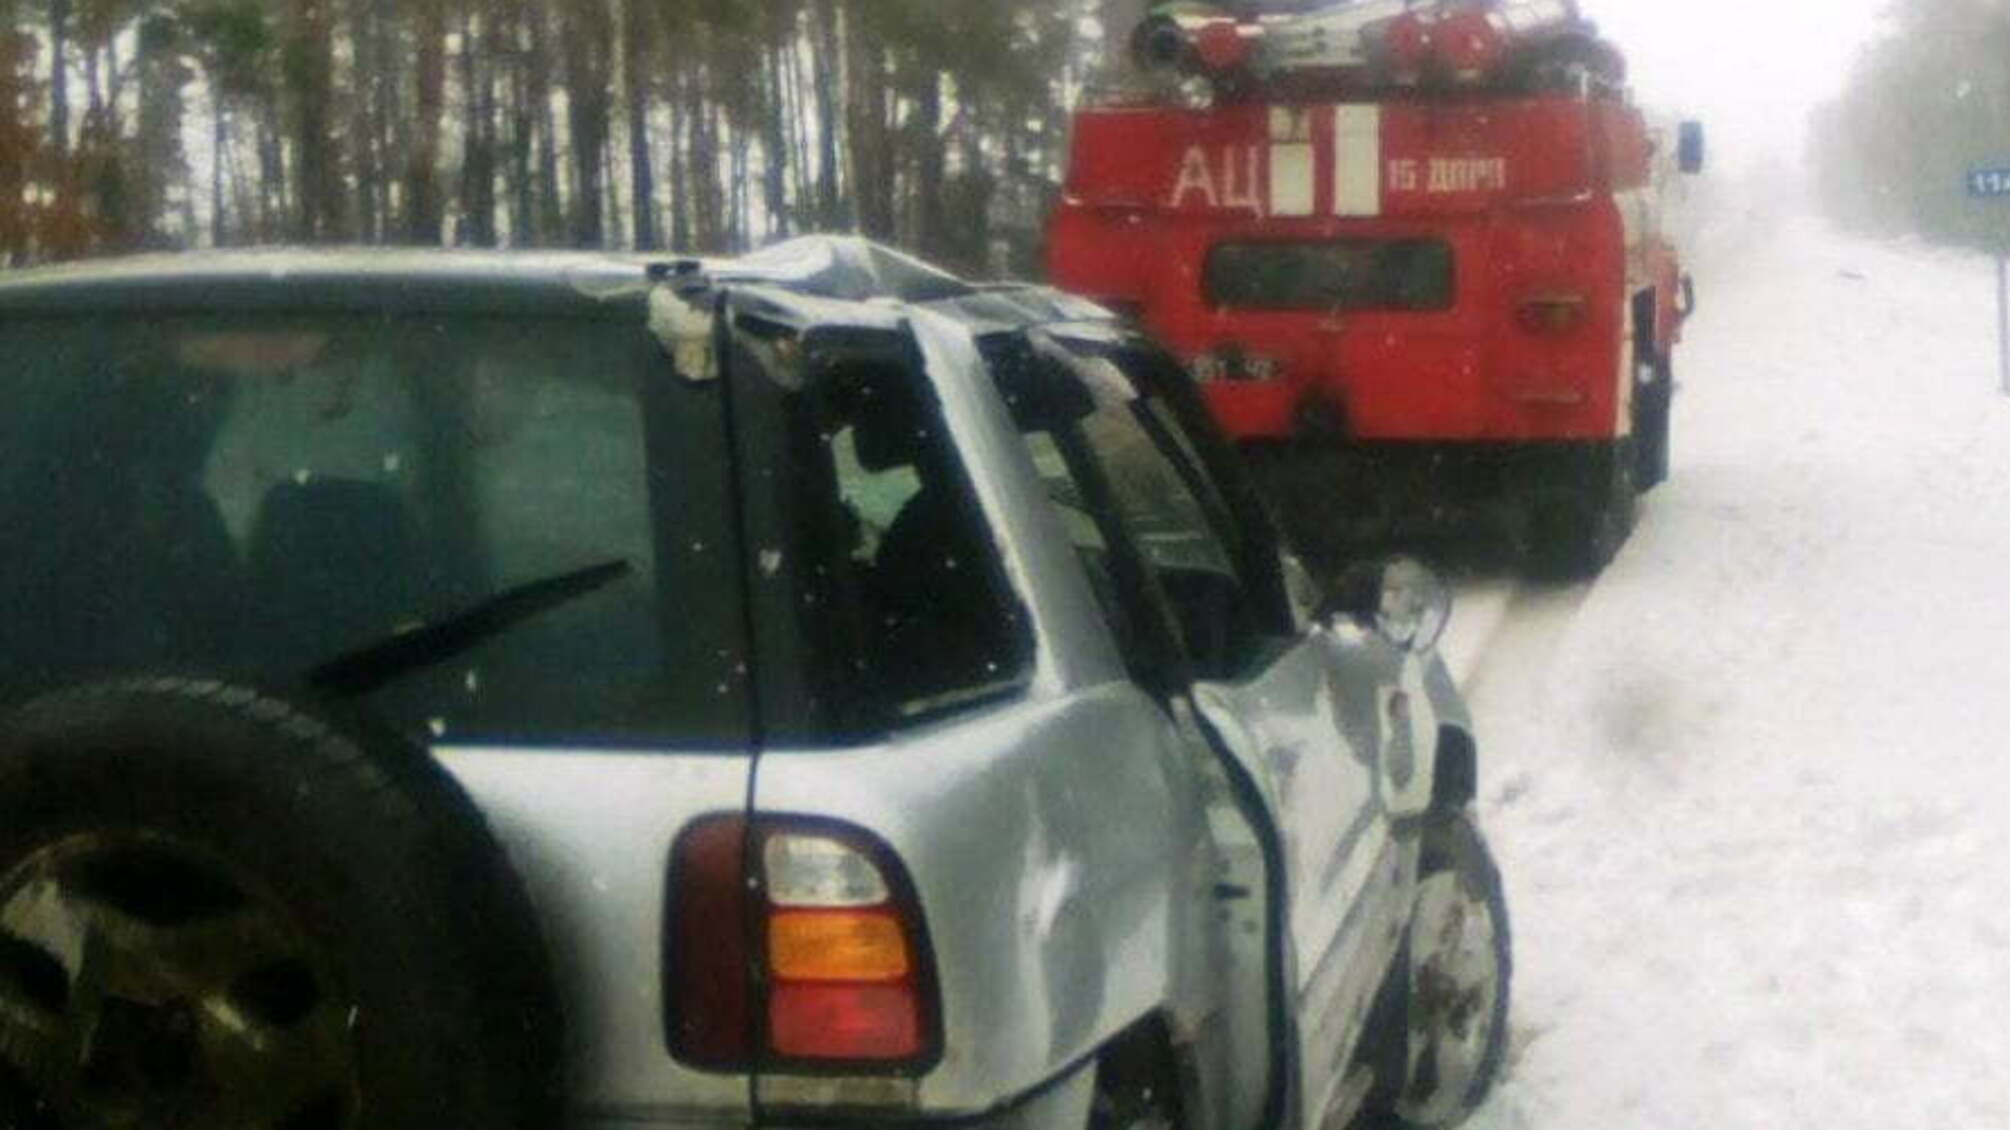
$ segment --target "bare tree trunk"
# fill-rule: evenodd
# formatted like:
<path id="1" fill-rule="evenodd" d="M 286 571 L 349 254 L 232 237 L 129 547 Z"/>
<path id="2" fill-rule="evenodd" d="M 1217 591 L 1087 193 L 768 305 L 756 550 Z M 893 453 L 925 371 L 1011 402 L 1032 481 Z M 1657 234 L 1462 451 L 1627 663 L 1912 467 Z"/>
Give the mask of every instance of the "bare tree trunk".
<path id="1" fill-rule="evenodd" d="M 550 29 L 543 6 L 533 3 L 526 9 L 530 27 L 530 91 L 532 122 L 535 134 L 537 224 L 534 243 L 548 244 L 557 241 L 564 226 L 557 151 L 557 128 L 551 104 L 552 67 L 549 47 Z"/>
<path id="2" fill-rule="evenodd" d="M 607 80 L 610 57 L 611 23 L 606 0 L 571 0 L 571 18 L 566 22 L 565 49 L 567 113 L 571 147 L 573 193 L 570 238 L 575 247 L 594 247 L 604 244 L 602 201 L 606 143 L 608 139 L 610 102 Z"/>
<path id="3" fill-rule="evenodd" d="M 671 245 L 680 250 L 694 247 L 691 223 L 691 198 L 687 140 L 692 116 L 686 110 L 691 82 L 691 69 L 680 57 L 674 96 L 670 101 L 670 189 Z"/>
<path id="4" fill-rule="evenodd" d="M 692 210 L 692 249 L 701 252 L 717 252 L 726 249 L 723 231 L 725 207 L 719 176 L 718 128 L 716 102 L 709 95 L 714 70 L 710 64 L 703 64 L 695 72 L 686 94 L 691 134 L 687 169 L 688 195 Z"/>
<path id="5" fill-rule="evenodd" d="M 69 105 L 67 64 L 70 0 L 49 0 L 47 13 L 51 45 L 49 135 L 52 153 L 59 162 L 67 157 L 69 149 Z"/>
<path id="6" fill-rule="evenodd" d="M 143 244 L 160 247 L 167 243 L 167 203 L 171 184 L 185 177 L 187 170 L 181 139 L 184 89 L 188 75 L 170 40 L 168 27 L 149 20 L 143 23 L 137 37 L 138 109 L 137 136 L 139 183 L 134 212 L 138 221 L 135 231 Z M 185 234 L 192 241 L 196 234 L 192 229 Z"/>
<path id="7" fill-rule="evenodd" d="M 104 114 L 104 99 L 102 89 L 100 61 L 101 45 L 87 38 L 82 45 L 82 58 L 86 97 L 85 130 L 94 119 L 102 119 Z"/>
<path id="8" fill-rule="evenodd" d="M 417 37 L 414 139 L 405 169 L 405 238 L 412 243 L 439 244 L 443 236 L 443 201 L 438 182 L 438 169 L 445 87 L 445 0 L 419 0 L 415 32 Z"/>
<path id="9" fill-rule="evenodd" d="M 486 247 L 496 245 L 496 158 L 497 136 L 492 62 L 500 53 L 501 41 L 496 29 L 498 22 L 493 3 L 470 0 L 464 9 L 461 30 L 461 82 L 466 115 L 461 196 L 462 228 L 461 242 Z"/>
<path id="10" fill-rule="evenodd" d="M 285 226 L 289 178 L 286 171 L 283 141 L 273 105 L 268 101 L 260 106 L 257 141 L 259 218 L 258 242 L 272 241 Z"/>
<path id="11" fill-rule="evenodd" d="M 744 129 L 732 128 L 731 135 L 728 181 L 730 192 L 729 220 L 727 235 L 727 247 L 736 253 L 745 249 L 751 240 L 751 194 L 749 182 L 749 156 L 751 137 Z"/>
<path id="12" fill-rule="evenodd" d="M 228 101 L 216 84 L 215 76 L 211 75 L 212 110 L 211 165 L 211 246 L 226 246 L 226 199 L 224 189 L 224 171 L 228 150 Z"/>
<path id="13" fill-rule="evenodd" d="M 363 187 L 371 196 L 378 239 L 387 240 L 400 237 L 400 211 L 405 203 L 399 190 L 408 155 L 411 131 L 405 115 L 399 112 L 400 94 L 407 88 L 403 77 L 408 69 L 404 55 L 396 49 L 394 41 L 398 22 L 394 0 L 363 0 L 369 7 L 369 77 L 360 87 L 368 91 L 369 123 L 375 167 L 371 183 Z"/>
<path id="14" fill-rule="evenodd" d="M 841 64 L 838 19 L 833 0 L 817 0 L 812 10 L 816 40 L 814 92 L 818 161 L 816 197 L 820 226 L 838 228 L 843 222 L 840 195 L 839 149 L 841 124 L 837 110 L 839 69 Z"/>
<path id="15" fill-rule="evenodd" d="M 0 61 L 0 265 L 20 265 L 31 252 L 32 246 L 28 209 L 24 195 L 28 180 L 30 159 L 37 142 L 35 126 L 26 118 L 22 65 L 10 49 Z M 0 27 L 19 28 L 19 10 L 15 0 L 0 0 Z"/>
<path id="16" fill-rule="evenodd" d="M 637 250 L 651 250 L 660 246 L 657 223 L 653 163 L 649 131 L 649 79 L 655 59 L 648 20 L 644 12 L 644 0 L 625 0 L 623 15 L 623 79 L 627 117 L 633 244 Z"/>
<path id="17" fill-rule="evenodd" d="M 805 117 L 806 84 L 804 80 L 800 45 L 792 29 L 787 41 L 776 48 L 784 128 L 784 144 L 788 158 L 789 188 L 795 201 L 794 214 L 805 218 L 810 227 L 821 226 L 811 174 L 814 166 L 808 144 L 808 129 Z"/>
<path id="18" fill-rule="evenodd" d="M 941 257 L 947 252 L 943 205 L 944 169 L 944 142 L 941 136 L 942 116 L 941 76 L 930 59 L 916 62 L 912 93 L 915 105 L 915 115 L 909 135 L 909 143 L 914 165 L 915 243 L 925 257 Z"/>
<path id="19" fill-rule="evenodd" d="M 296 173 L 294 219 L 292 237 L 307 241 L 333 240 L 342 237 L 341 181 L 332 138 L 333 112 L 331 23 L 326 0 L 293 0 L 288 12 L 286 39 L 282 51 L 282 98 L 290 102 Z"/>
<path id="20" fill-rule="evenodd" d="M 378 201 L 379 181 L 382 175 L 381 153 L 371 111 L 375 98 L 372 88 L 384 78 L 372 65 L 374 29 L 370 25 L 370 0 L 349 0 L 346 10 L 348 38 L 351 47 L 350 78 L 351 92 L 348 121 L 355 186 L 351 195 L 345 224 L 364 242 L 376 242 L 382 238 Z"/>
<path id="21" fill-rule="evenodd" d="M 846 111 L 852 185 L 858 230 L 869 237 L 891 241 L 896 236 L 894 166 L 892 159 L 885 53 L 869 20 L 867 5 L 847 7 L 845 34 L 850 81 Z"/>
<path id="22" fill-rule="evenodd" d="M 787 185 L 789 153 L 786 143 L 783 116 L 786 104 L 780 65 L 780 48 L 764 49 L 759 53 L 762 80 L 759 88 L 763 184 L 763 198 L 770 235 L 784 236 L 790 233 Z"/>
<path id="23" fill-rule="evenodd" d="M 521 2 L 510 5 L 510 25 L 507 38 L 516 56 L 510 71 L 508 166 L 511 241 L 519 246 L 536 242 L 536 214 L 534 204 L 533 153 L 536 118 L 532 110 L 530 44 L 526 13 Z"/>

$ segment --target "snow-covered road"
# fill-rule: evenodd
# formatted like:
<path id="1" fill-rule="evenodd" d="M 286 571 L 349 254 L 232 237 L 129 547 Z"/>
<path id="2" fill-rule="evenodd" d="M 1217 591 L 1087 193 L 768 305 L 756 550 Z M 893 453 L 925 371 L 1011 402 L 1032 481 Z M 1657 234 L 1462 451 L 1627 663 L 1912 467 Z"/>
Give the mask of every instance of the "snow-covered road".
<path id="1" fill-rule="evenodd" d="M 1510 1074 L 1475 1123 L 1477 1130 L 2010 1129 L 2010 572 L 2010 400 L 1996 390 L 1993 266 L 1976 256 L 1850 240 L 1809 221 L 1750 228 L 1737 252 L 1698 272 L 1704 305 L 1679 356 L 1675 478 L 1646 501 L 1641 526 L 1622 556 L 1594 587 L 1526 592 L 1496 581 L 1468 592 L 1453 648 L 1470 666 L 1484 759 L 1482 814 L 1506 875 L 1518 961 Z"/>

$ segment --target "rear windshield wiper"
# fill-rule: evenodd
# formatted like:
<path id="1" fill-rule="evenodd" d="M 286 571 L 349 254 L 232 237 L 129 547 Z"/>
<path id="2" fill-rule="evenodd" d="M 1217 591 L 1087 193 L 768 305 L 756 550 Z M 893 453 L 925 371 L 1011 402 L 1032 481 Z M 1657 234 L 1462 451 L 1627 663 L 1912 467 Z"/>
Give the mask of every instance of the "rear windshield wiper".
<path id="1" fill-rule="evenodd" d="M 508 588 L 457 614 L 394 635 L 315 666 L 306 673 L 305 682 L 315 690 L 341 697 L 359 697 L 372 693 L 408 673 L 446 661 L 519 624 L 607 586 L 630 572 L 629 562 L 617 559 Z"/>

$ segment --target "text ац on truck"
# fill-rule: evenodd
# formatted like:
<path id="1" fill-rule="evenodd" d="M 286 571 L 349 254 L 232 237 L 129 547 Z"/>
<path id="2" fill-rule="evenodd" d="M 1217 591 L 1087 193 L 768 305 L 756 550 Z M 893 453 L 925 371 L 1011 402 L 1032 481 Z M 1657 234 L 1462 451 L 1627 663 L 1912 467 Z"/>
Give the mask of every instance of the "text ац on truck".
<path id="1" fill-rule="evenodd" d="M 1164 4 L 1137 28 L 1131 44 L 1141 79 L 1091 96 L 1075 115 L 1065 197 L 1050 221 L 1049 264 L 1055 282 L 1139 318 L 1187 361 L 1224 426 L 1260 469 L 1299 545 L 1317 558 L 1426 525 L 1492 518 L 1518 542 L 1532 571 L 1563 578 L 1597 573 L 1628 537 L 1637 496 L 1668 476 L 1672 351 L 1694 298 L 1661 216 L 1676 173 L 1701 171 L 1701 126 L 1654 127 L 1629 98 L 1623 57 L 1568 0 L 1437 3 L 1365 0 L 1353 3 Z"/>

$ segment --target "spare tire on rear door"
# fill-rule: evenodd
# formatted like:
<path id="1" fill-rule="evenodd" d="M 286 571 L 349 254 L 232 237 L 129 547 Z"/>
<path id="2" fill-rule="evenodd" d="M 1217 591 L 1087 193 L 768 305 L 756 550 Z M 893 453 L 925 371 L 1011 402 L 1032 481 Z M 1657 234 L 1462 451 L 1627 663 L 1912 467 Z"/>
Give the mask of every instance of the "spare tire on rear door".
<path id="1" fill-rule="evenodd" d="M 374 727 L 250 690 L 210 681 L 161 678 L 106 683 L 57 693 L 26 705 L 0 726 L 0 1126 L 285 1128 L 289 1130 L 545 1127 L 560 1113 L 558 1012 L 545 954 L 526 896 L 472 802 L 424 751 Z"/>

